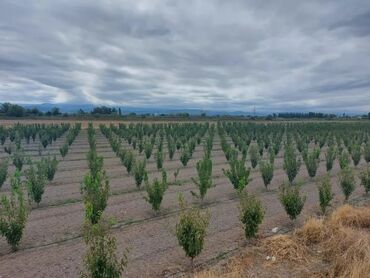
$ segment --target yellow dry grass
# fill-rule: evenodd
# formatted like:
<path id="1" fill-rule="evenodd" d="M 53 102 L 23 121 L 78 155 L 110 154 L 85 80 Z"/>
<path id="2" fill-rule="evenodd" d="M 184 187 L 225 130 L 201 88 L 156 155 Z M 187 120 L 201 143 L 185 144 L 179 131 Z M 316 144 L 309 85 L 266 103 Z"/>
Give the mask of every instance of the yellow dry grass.
<path id="1" fill-rule="evenodd" d="M 249 277 L 253 277 L 255 272 L 264 273 L 264 277 L 274 276 L 277 269 L 281 272 L 297 270 L 301 268 L 310 269 L 316 277 L 342 277 L 357 278 L 370 277 L 370 208 L 366 207 L 356 208 L 346 205 L 339 208 L 335 211 L 326 219 L 318 219 L 312 218 L 307 221 L 304 226 L 289 235 L 277 235 L 269 238 L 263 239 L 259 245 L 257 252 L 267 255 L 277 257 L 274 263 L 268 263 L 269 267 L 265 267 L 266 263 L 257 264 L 260 269 L 255 269 L 245 266 L 241 260 L 232 259 L 233 263 L 222 269 L 215 270 L 213 269 L 196 274 L 195 277 L 200 278 L 231 277 L 229 278 Z M 302 273 L 295 277 L 307 277 L 307 273 Z M 321 267 L 317 269 L 314 268 L 319 265 Z M 290 266 L 287 270 L 287 264 Z"/>

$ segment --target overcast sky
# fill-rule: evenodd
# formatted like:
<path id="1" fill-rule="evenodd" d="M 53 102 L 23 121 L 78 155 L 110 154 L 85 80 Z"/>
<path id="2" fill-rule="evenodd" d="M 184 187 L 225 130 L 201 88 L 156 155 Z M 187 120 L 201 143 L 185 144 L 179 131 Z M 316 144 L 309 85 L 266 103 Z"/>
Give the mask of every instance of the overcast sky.
<path id="1" fill-rule="evenodd" d="M 60 1 L 0 0 L 0 102 L 37 103 L 49 102 L 58 103 L 87 103 L 113 105 L 215 109 L 252 111 L 254 105 L 257 111 L 289 111 L 370 112 L 370 0 L 344 0 L 322 1 L 278 1 L 214 0 L 182 1 L 148 0 L 112 1 L 70 0 Z"/>

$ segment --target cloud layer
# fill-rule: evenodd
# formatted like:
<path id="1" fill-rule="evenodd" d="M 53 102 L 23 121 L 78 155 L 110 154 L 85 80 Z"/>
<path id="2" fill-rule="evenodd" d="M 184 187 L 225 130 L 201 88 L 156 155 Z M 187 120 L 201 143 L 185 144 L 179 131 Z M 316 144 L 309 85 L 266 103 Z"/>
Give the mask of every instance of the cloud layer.
<path id="1" fill-rule="evenodd" d="M 114 105 L 175 107 L 251 111 L 255 105 L 257 111 L 293 111 L 370 112 L 370 2 L 365 0 L 301 1 L 288 0 L 282 1 L 209 0 L 187 1 L 144 0 L 132 1 L 113 0 L 97 1 L 84 0 L 68 1 L 20 1 L 2 0 L 0 6 L 0 101 L 27 103 L 54 102 L 88 103 Z"/>

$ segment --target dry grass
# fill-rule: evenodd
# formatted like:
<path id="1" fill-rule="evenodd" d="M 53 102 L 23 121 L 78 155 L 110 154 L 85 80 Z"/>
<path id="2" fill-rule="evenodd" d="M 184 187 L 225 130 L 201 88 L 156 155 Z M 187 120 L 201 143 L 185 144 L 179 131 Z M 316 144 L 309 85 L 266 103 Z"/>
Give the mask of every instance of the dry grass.
<path id="1" fill-rule="evenodd" d="M 268 238 L 262 240 L 257 248 L 255 252 L 262 254 L 261 261 L 267 255 L 276 257 L 276 261 L 267 263 L 263 262 L 248 266 L 244 265 L 242 260 L 232 259 L 233 263 L 216 271 L 212 269 L 196 275 L 197 278 L 232 277 L 257 277 L 252 273 L 257 273 L 264 277 L 274 276 L 291 277 L 287 274 L 295 273 L 294 277 L 308 277 L 307 273 L 316 277 L 342 277 L 357 278 L 370 277 L 370 208 L 366 207 L 360 208 L 356 208 L 346 205 L 339 208 L 335 211 L 326 219 L 318 219 L 312 218 L 308 220 L 302 228 L 298 229 L 289 235 L 278 235 Z M 307 271 L 300 271 L 302 269 Z"/>

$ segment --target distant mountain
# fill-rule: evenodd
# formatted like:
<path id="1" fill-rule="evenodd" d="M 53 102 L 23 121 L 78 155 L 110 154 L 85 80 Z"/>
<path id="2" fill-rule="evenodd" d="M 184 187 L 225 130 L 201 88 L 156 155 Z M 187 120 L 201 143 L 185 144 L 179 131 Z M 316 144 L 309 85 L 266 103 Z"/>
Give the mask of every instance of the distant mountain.
<path id="1" fill-rule="evenodd" d="M 249 115 L 253 114 L 249 112 L 237 111 L 227 111 L 215 110 L 193 109 L 172 109 L 161 107 L 134 107 L 114 106 L 116 109 L 121 108 L 123 114 L 135 113 L 138 114 L 171 114 L 188 113 L 191 115 L 201 115 L 203 112 L 210 116 L 221 115 L 230 115 L 234 116 L 243 115 Z M 62 113 L 76 113 L 81 109 L 86 112 L 90 112 L 97 105 L 87 104 L 77 104 L 55 103 L 56 104 L 48 103 L 43 103 L 41 104 L 22 104 L 26 108 L 36 108 L 43 112 L 51 111 L 50 110 L 55 107 L 58 107 Z M 261 116 L 266 115 L 265 113 L 256 113 L 256 116 Z"/>

